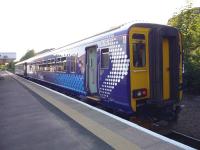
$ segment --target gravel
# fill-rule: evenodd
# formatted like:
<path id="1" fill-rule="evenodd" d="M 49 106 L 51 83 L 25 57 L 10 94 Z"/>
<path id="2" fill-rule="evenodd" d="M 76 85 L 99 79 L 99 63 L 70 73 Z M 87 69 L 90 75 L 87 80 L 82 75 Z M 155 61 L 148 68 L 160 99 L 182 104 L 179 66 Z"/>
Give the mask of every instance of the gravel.
<path id="1" fill-rule="evenodd" d="M 182 110 L 179 115 L 179 117 L 177 122 L 178 123 L 174 125 L 173 129 L 178 132 L 182 133 L 195 138 L 200 139 L 200 96 L 184 95 L 183 101 L 181 103 L 183 106 Z"/>

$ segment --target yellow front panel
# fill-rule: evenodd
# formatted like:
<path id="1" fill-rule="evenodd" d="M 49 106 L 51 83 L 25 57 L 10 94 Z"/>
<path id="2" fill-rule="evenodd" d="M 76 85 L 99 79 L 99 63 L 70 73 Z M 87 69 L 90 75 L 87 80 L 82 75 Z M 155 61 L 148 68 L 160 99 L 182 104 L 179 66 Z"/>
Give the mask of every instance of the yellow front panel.
<path id="1" fill-rule="evenodd" d="M 163 99 L 166 100 L 170 98 L 170 75 L 169 60 L 169 40 L 166 38 L 164 38 L 163 41 Z"/>
<path id="2" fill-rule="evenodd" d="M 137 100 L 149 98 L 150 93 L 149 84 L 149 55 L 148 38 L 149 30 L 148 28 L 138 27 L 132 27 L 129 33 L 129 37 L 130 57 L 130 79 L 131 91 L 130 89 L 131 95 L 131 106 L 134 111 L 136 111 L 137 104 Z M 133 61 L 134 55 L 134 43 L 143 43 L 145 44 L 146 52 L 146 63 L 144 67 L 134 67 L 134 59 Z M 140 89 L 147 89 L 147 95 L 146 97 L 138 98 L 133 98 L 133 91 Z M 140 41 L 140 40 L 133 39 L 133 34 L 143 34 L 145 37 L 145 39 Z"/>

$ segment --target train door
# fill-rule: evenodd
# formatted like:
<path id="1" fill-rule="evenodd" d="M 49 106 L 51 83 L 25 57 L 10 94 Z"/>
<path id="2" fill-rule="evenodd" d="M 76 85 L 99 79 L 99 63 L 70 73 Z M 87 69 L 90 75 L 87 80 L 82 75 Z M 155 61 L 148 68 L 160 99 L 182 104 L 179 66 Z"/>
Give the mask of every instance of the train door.
<path id="1" fill-rule="evenodd" d="M 132 27 L 129 32 L 129 36 L 130 64 L 130 85 L 131 91 L 130 89 L 131 101 L 131 106 L 134 111 L 136 111 L 137 103 L 139 101 L 142 99 L 149 98 L 149 56 L 148 37 L 149 30 L 148 28 Z"/>
<path id="2" fill-rule="evenodd" d="M 180 49 L 178 41 L 178 35 L 168 36 L 170 35 L 164 35 L 162 38 L 162 71 L 163 76 L 162 83 L 162 99 L 165 100 L 170 100 L 177 99 L 178 97 L 178 86 L 179 82 L 178 82 L 180 77 L 179 76 L 179 70 L 180 56 L 180 52 L 178 52 Z"/>
<path id="3" fill-rule="evenodd" d="M 28 67 L 27 63 L 24 63 L 24 76 L 27 76 L 27 67 Z"/>
<path id="4" fill-rule="evenodd" d="M 93 47 L 86 48 L 86 52 L 87 58 L 86 56 L 87 61 L 86 59 L 87 64 L 86 67 L 87 67 L 86 70 L 87 70 L 86 77 L 86 83 L 88 90 L 91 95 L 93 95 L 97 93 L 97 47 L 95 46 L 91 46 Z"/>
<path id="5" fill-rule="evenodd" d="M 170 98 L 170 66 L 169 59 L 170 61 L 169 56 L 169 39 L 167 38 L 163 38 L 162 43 L 162 49 L 163 65 L 163 99 L 166 100 Z"/>
<path id="6" fill-rule="evenodd" d="M 150 94 L 151 102 L 159 104 L 164 104 L 163 102 L 164 100 L 166 105 L 178 99 L 178 93 L 179 67 L 180 49 L 179 42 L 178 31 L 168 27 L 157 28 L 151 29 L 151 30 L 150 34 L 149 32 L 150 59 Z"/>

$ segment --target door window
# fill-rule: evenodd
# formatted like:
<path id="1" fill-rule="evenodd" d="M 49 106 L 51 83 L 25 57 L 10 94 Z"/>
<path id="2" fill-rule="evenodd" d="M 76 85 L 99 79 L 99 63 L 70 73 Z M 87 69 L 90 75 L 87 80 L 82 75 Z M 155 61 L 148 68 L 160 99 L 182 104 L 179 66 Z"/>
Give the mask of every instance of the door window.
<path id="1" fill-rule="evenodd" d="M 134 51 L 133 56 L 133 61 L 134 67 L 145 67 L 146 65 L 146 51 L 145 44 L 143 43 L 134 43 L 133 46 L 133 53 Z"/>

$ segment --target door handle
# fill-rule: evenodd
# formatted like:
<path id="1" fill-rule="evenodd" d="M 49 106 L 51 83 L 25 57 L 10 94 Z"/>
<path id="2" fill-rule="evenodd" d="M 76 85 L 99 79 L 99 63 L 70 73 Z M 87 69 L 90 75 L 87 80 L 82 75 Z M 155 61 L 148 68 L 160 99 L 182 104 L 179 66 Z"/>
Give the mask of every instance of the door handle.
<path id="1" fill-rule="evenodd" d="M 133 70 L 133 72 L 146 72 L 148 70 Z"/>

